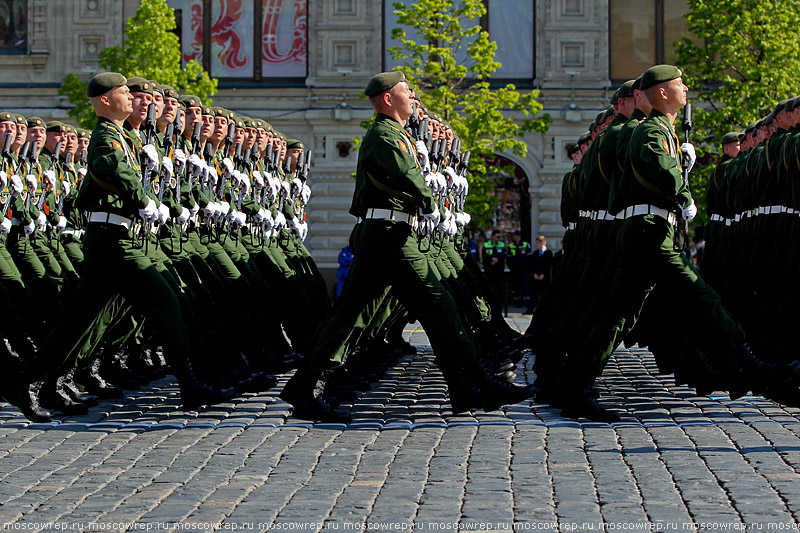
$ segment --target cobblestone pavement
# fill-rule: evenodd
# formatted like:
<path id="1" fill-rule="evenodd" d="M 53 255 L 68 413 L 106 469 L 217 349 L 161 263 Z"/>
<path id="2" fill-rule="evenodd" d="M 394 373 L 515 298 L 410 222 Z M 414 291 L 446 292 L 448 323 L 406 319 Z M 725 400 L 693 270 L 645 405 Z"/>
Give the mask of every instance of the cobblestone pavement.
<path id="1" fill-rule="evenodd" d="M 85 415 L 49 424 L 27 424 L 12 407 L 0 408 L 0 524 L 9 529 L 136 530 L 230 529 L 316 531 L 320 530 L 423 531 L 488 530 L 621 530 L 690 531 L 697 529 L 767 531 L 794 530 L 800 517 L 800 410 L 783 408 L 762 398 L 699 397 L 656 372 L 651 353 L 639 349 L 619 350 L 598 382 L 604 404 L 621 410 L 624 421 L 618 424 L 580 423 L 562 418 L 557 410 L 527 402 L 495 412 L 453 416 L 446 401 L 446 389 L 422 330 L 412 329 L 406 332 L 421 354 L 404 358 L 354 404 L 351 426 L 308 424 L 289 416 L 289 407 L 277 398 L 278 388 L 196 412 L 182 413 L 173 378 L 162 379 L 117 401 L 105 401 Z M 519 380 L 533 380 L 532 357 L 523 360 Z M 526 317 L 508 318 L 521 331 L 528 325 Z"/>

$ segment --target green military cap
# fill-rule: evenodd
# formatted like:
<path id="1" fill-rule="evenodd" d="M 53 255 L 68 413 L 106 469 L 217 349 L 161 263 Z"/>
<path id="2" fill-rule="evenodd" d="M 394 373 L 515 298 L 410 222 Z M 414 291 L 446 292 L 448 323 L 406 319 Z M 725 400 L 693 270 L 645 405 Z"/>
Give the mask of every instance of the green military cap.
<path id="1" fill-rule="evenodd" d="M 636 80 L 628 80 L 619 87 L 617 94 L 619 98 L 625 98 L 633 96 L 633 86 Z"/>
<path id="2" fill-rule="evenodd" d="M 69 130 L 69 126 L 59 121 L 52 121 L 48 123 L 46 129 L 47 133 L 67 133 Z"/>
<path id="3" fill-rule="evenodd" d="M 767 126 L 771 125 L 774 121 L 774 116 L 771 112 L 770 114 L 766 116 L 763 120 L 763 126 Z"/>
<path id="4" fill-rule="evenodd" d="M 33 116 L 35 117 L 29 117 L 27 120 L 27 124 L 28 128 L 38 127 L 47 128 L 47 124 L 43 119 Z"/>
<path id="5" fill-rule="evenodd" d="M 179 98 L 179 102 L 181 102 L 187 109 L 193 107 L 202 107 L 202 101 L 199 97 L 192 95 L 184 95 Z"/>
<path id="6" fill-rule="evenodd" d="M 615 112 L 613 106 L 609 106 L 605 111 L 603 117 L 603 121 L 606 121 L 609 117 L 614 115 Z"/>
<path id="7" fill-rule="evenodd" d="M 27 124 L 27 118 L 22 115 L 16 115 L 16 123 L 19 124 Z"/>
<path id="8" fill-rule="evenodd" d="M 178 95 L 177 91 L 172 87 L 166 84 L 158 84 L 158 86 L 165 98 L 169 97 L 177 99 Z"/>
<path id="9" fill-rule="evenodd" d="M 288 139 L 287 142 L 287 149 L 292 148 L 298 148 L 303 149 L 304 147 L 303 142 L 297 139 Z"/>
<path id="10" fill-rule="evenodd" d="M 784 111 L 786 110 L 786 106 L 789 101 L 788 99 L 780 102 L 776 104 L 776 105 L 772 112 L 773 116 L 777 115 L 779 112 Z"/>
<path id="11" fill-rule="evenodd" d="M 757 130 L 764 126 L 764 119 L 760 119 L 762 120 L 757 121 L 754 127 L 755 130 Z"/>
<path id="12" fill-rule="evenodd" d="M 92 132 L 90 130 L 82 128 L 78 128 L 78 134 L 79 138 L 91 138 L 91 136 Z"/>
<path id="13" fill-rule="evenodd" d="M 264 122 L 264 126 L 267 132 L 271 132 L 275 130 L 274 129 L 273 126 L 269 123 L 265 121 L 262 122 Z"/>
<path id="14" fill-rule="evenodd" d="M 682 72 L 678 67 L 671 65 L 657 65 L 650 68 L 641 75 L 640 89 L 645 90 L 656 85 L 673 80 L 682 76 Z"/>
<path id="15" fill-rule="evenodd" d="M 127 84 L 127 78 L 120 73 L 112 72 L 105 72 L 96 75 L 89 81 L 87 89 L 87 96 L 91 98 L 102 95 L 117 87 Z"/>
<path id="16" fill-rule="evenodd" d="M 799 96 L 790 100 L 791 104 L 787 104 L 787 107 L 790 106 L 789 110 L 793 110 L 799 107 L 800 107 L 800 96 Z"/>
<path id="17" fill-rule="evenodd" d="M 572 155 L 580 150 L 579 144 L 577 143 L 573 143 L 575 144 L 568 144 L 566 148 L 567 148 L 567 154 L 568 156 L 572 156 Z"/>
<path id="18" fill-rule="evenodd" d="M 163 88 L 162 89 L 161 85 L 153 80 L 149 80 L 152 86 L 153 90 L 154 93 L 159 92 L 163 97 L 164 93 Z"/>
<path id="19" fill-rule="evenodd" d="M 153 86 L 151 82 L 145 78 L 136 76 L 134 77 L 128 78 L 127 85 L 131 92 L 139 92 L 148 94 L 153 95 Z"/>
<path id="20" fill-rule="evenodd" d="M 749 134 L 753 132 L 754 131 L 756 127 L 756 123 L 751 123 L 753 124 L 748 125 L 745 130 L 745 134 Z"/>
<path id="21" fill-rule="evenodd" d="M 596 131 L 597 127 L 597 122 L 594 122 L 594 121 L 590 124 L 589 129 L 589 133 Z"/>
<path id="22" fill-rule="evenodd" d="M 257 127 L 266 131 L 268 131 L 267 125 L 268 126 L 267 122 L 261 119 L 257 119 Z"/>
<path id="23" fill-rule="evenodd" d="M 597 114 L 595 119 L 594 121 L 594 125 L 596 126 L 602 123 L 605 117 L 605 115 L 606 111 L 604 110 Z"/>
<path id="24" fill-rule="evenodd" d="M 613 105 L 617 105 L 619 100 L 619 89 L 617 89 L 612 95 L 610 99 L 610 104 Z"/>
<path id="25" fill-rule="evenodd" d="M 202 115 L 205 115 L 214 116 L 215 114 L 213 110 L 210 106 L 202 106 Z"/>
<path id="26" fill-rule="evenodd" d="M 400 82 L 407 81 L 405 75 L 400 71 L 394 71 L 392 72 L 385 72 L 378 74 L 371 79 L 364 90 L 364 94 L 368 97 L 376 95 L 391 89 Z"/>
<path id="27" fill-rule="evenodd" d="M 256 126 L 253 119 L 245 116 L 246 117 L 241 117 L 242 122 L 243 121 L 245 129 L 246 128 L 255 128 Z"/>
<path id="28" fill-rule="evenodd" d="M 287 138 L 284 133 L 278 132 L 276 130 L 275 134 L 280 140 L 285 141 L 286 141 Z"/>
<path id="29" fill-rule="evenodd" d="M 220 107 L 215 107 L 213 108 L 214 116 L 217 117 L 223 117 L 227 119 L 232 119 L 234 114 L 230 111 L 224 108 Z"/>
<path id="30" fill-rule="evenodd" d="M 584 132 L 578 139 L 577 143 L 578 145 L 586 143 L 591 137 L 591 132 Z"/>
<path id="31" fill-rule="evenodd" d="M 738 136 L 738 138 L 740 142 L 744 140 L 746 136 L 746 134 L 744 133 L 740 133 Z"/>
<path id="32" fill-rule="evenodd" d="M 11 113 L 7 112 L 4 112 L 0 113 L 0 122 L 10 121 L 11 122 L 15 122 L 16 124 L 16 116 Z"/>
<path id="33" fill-rule="evenodd" d="M 631 87 L 631 91 L 633 94 L 633 91 L 638 90 L 642 91 L 641 86 L 641 81 L 642 77 L 641 76 L 639 77 L 633 81 L 633 83 Z"/>
<path id="34" fill-rule="evenodd" d="M 739 132 L 730 132 L 728 133 L 727 133 L 722 137 L 721 144 L 726 144 L 734 142 L 738 142 L 740 134 Z"/>
<path id="35" fill-rule="evenodd" d="M 244 128 L 245 126 L 243 118 L 239 117 L 235 117 L 235 124 L 237 128 Z"/>

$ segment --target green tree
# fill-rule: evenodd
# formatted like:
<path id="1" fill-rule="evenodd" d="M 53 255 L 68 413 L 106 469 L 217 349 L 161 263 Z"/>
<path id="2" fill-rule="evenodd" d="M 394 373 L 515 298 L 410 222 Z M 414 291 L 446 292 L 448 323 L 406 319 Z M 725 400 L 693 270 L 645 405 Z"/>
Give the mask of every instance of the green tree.
<path id="1" fill-rule="evenodd" d="M 685 15 L 693 39 L 684 38 L 676 44 L 679 65 L 684 69 L 684 81 L 691 90 L 697 92 L 698 105 L 693 110 L 693 141 L 696 145 L 700 164 L 692 171 L 691 188 L 697 203 L 704 205 L 705 193 L 709 176 L 718 159 L 711 154 L 721 155 L 719 145 L 722 135 L 731 131 L 743 131 L 746 126 L 769 113 L 777 102 L 800 93 L 800 83 L 795 70 L 800 61 L 800 34 L 796 31 L 800 23 L 800 0 L 687 0 L 691 11 Z"/>
<path id="2" fill-rule="evenodd" d="M 135 15 L 127 20 L 123 45 L 106 48 L 99 54 L 99 65 L 104 70 L 120 72 L 127 76 L 140 76 L 170 85 L 180 92 L 194 94 L 209 102 L 209 97 L 217 92 L 217 80 L 209 77 L 197 60 L 192 60 L 182 67 L 180 45 L 178 37 L 173 31 L 176 27 L 174 10 L 167 5 L 165 0 L 142 0 Z M 87 82 L 73 73 L 67 75 L 58 93 L 67 96 L 70 102 L 76 106 L 69 111 L 70 116 L 75 117 L 81 126 L 91 128 L 96 122 L 96 117 L 86 97 Z"/>
<path id="3" fill-rule="evenodd" d="M 496 202 L 490 197 L 495 185 L 488 177 L 484 156 L 491 156 L 494 152 L 511 151 L 525 157 L 528 145 L 520 139 L 524 133 L 531 131 L 545 133 L 551 118 L 541 112 L 544 107 L 537 101 L 538 89 L 522 95 L 512 83 L 500 86 L 490 83 L 491 74 L 502 65 L 494 60 L 497 45 L 477 22 L 486 13 L 485 3 L 481 0 L 416 0 L 413 4 L 393 3 L 399 27 L 392 29 L 392 38 L 399 41 L 400 45 L 387 49 L 392 57 L 403 64 L 396 70 L 403 70 L 424 105 L 444 119 L 461 139 L 465 150 L 471 150 L 468 178 L 470 183 L 470 193 L 467 200 L 467 209 L 471 214 L 474 225 L 486 227 L 490 222 Z M 417 38 L 410 37 L 404 27 Z"/>

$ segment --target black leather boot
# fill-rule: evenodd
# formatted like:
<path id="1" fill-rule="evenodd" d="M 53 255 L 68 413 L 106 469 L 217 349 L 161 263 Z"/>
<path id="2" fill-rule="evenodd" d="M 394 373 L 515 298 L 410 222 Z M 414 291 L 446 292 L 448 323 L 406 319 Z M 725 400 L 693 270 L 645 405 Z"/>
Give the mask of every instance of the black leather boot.
<path id="1" fill-rule="evenodd" d="M 83 403 L 78 403 L 73 400 L 63 388 L 64 375 L 60 374 L 56 376 L 48 376 L 44 381 L 39 391 L 38 399 L 41 405 L 50 410 L 56 410 L 66 415 L 80 415 L 88 413 L 88 406 Z"/>
<path id="2" fill-rule="evenodd" d="M 610 423 L 619 422 L 620 418 L 617 414 L 602 407 L 593 396 L 590 385 L 584 385 L 577 389 L 573 389 L 564 396 L 562 408 L 562 416 L 575 419 L 584 418 L 592 421 Z"/>
<path id="3" fill-rule="evenodd" d="M 101 362 L 100 357 L 95 357 L 90 364 L 84 367 L 79 367 L 76 373 L 76 383 L 81 390 L 93 394 L 102 399 L 123 397 L 124 393 L 123 389 L 112 384 L 106 381 L 99 373 Z"/>
<path id="4" fill-rule="evenodd" d="M 32 422 L 42 423 L 51 421 L 52 413 L 40 407 L 36 395 L 30 390 L 30 386 L 15 382 L 6 387 L 3 393 L 3 398 L 10 404 L 18 408 L 26 418 Z"/>
<path id="5" fill-rule="evenodd" d="M 324 422 L 334 422 L 349 423 L 350 419 L 349 414 L 340 413 L 329 403 L 324 399 L 326 372 L 316 369 L 300 368 L 286 385 L 279 396 L 293 407 L 293 416 L 302 419 Z"/>
<path id="6" fill-rule="evenodd" d="M 75 403 L 83 403 L 90 407 L 98 404 L 99 402 L 98 397 L 90 394 L 81 393 L 74 381 L 74 375 L 76 370 L 74 367 L 64 376 L 63 383 L 63 389 Z"/>
<path id="7" fill-rule="evenodd" d="M 758 394 L 763 394 L 772 387 L 779 387 L 800 384 L 800 361 L 793 361 L 789 363 L 778 363 L 762 359 L 756 356 L 747 344 L 742 344 L 734 353 L 733 359 L 743 368 L 743 374 L 751 385 L 754 392 Z"/>

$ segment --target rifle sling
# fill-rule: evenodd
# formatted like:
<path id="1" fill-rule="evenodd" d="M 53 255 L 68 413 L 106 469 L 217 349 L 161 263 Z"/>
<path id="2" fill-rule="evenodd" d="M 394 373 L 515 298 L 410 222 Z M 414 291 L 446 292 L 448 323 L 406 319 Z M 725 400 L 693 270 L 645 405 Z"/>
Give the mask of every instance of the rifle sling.
<path id="1" fill-rule="evenodd" d="M 122 195 L 119 189 L 113 185 L 107 182 L 101 180 L 89 169 L 89 173 L 93 181 L 102 188 L 107 191 L 118 196 Z"/>
<path id="2" fill-rule="evenodd" d="M 660 197 L 665 199 L 672 203 L 677 203 L 677 199 L 675 197 L 667 195 L 657 187 L 651 183 L 646 180 L 636 169 L 631 161 L 631 167 L 633 171 L 634 175 L 636 179 L 644 188 L 650 192 L 655 194 Z"/>
<path id="3" fill-rule="evenodd" d="M 382 183 L 372 176 L 371 173 L 367 172 L 367 176 L 371 183 L 377 188 L 393 197 L 398 199 L 416 204 L 416 203 L 411 195 L 403 191 L 398 190 L 391 187 Z"/>

